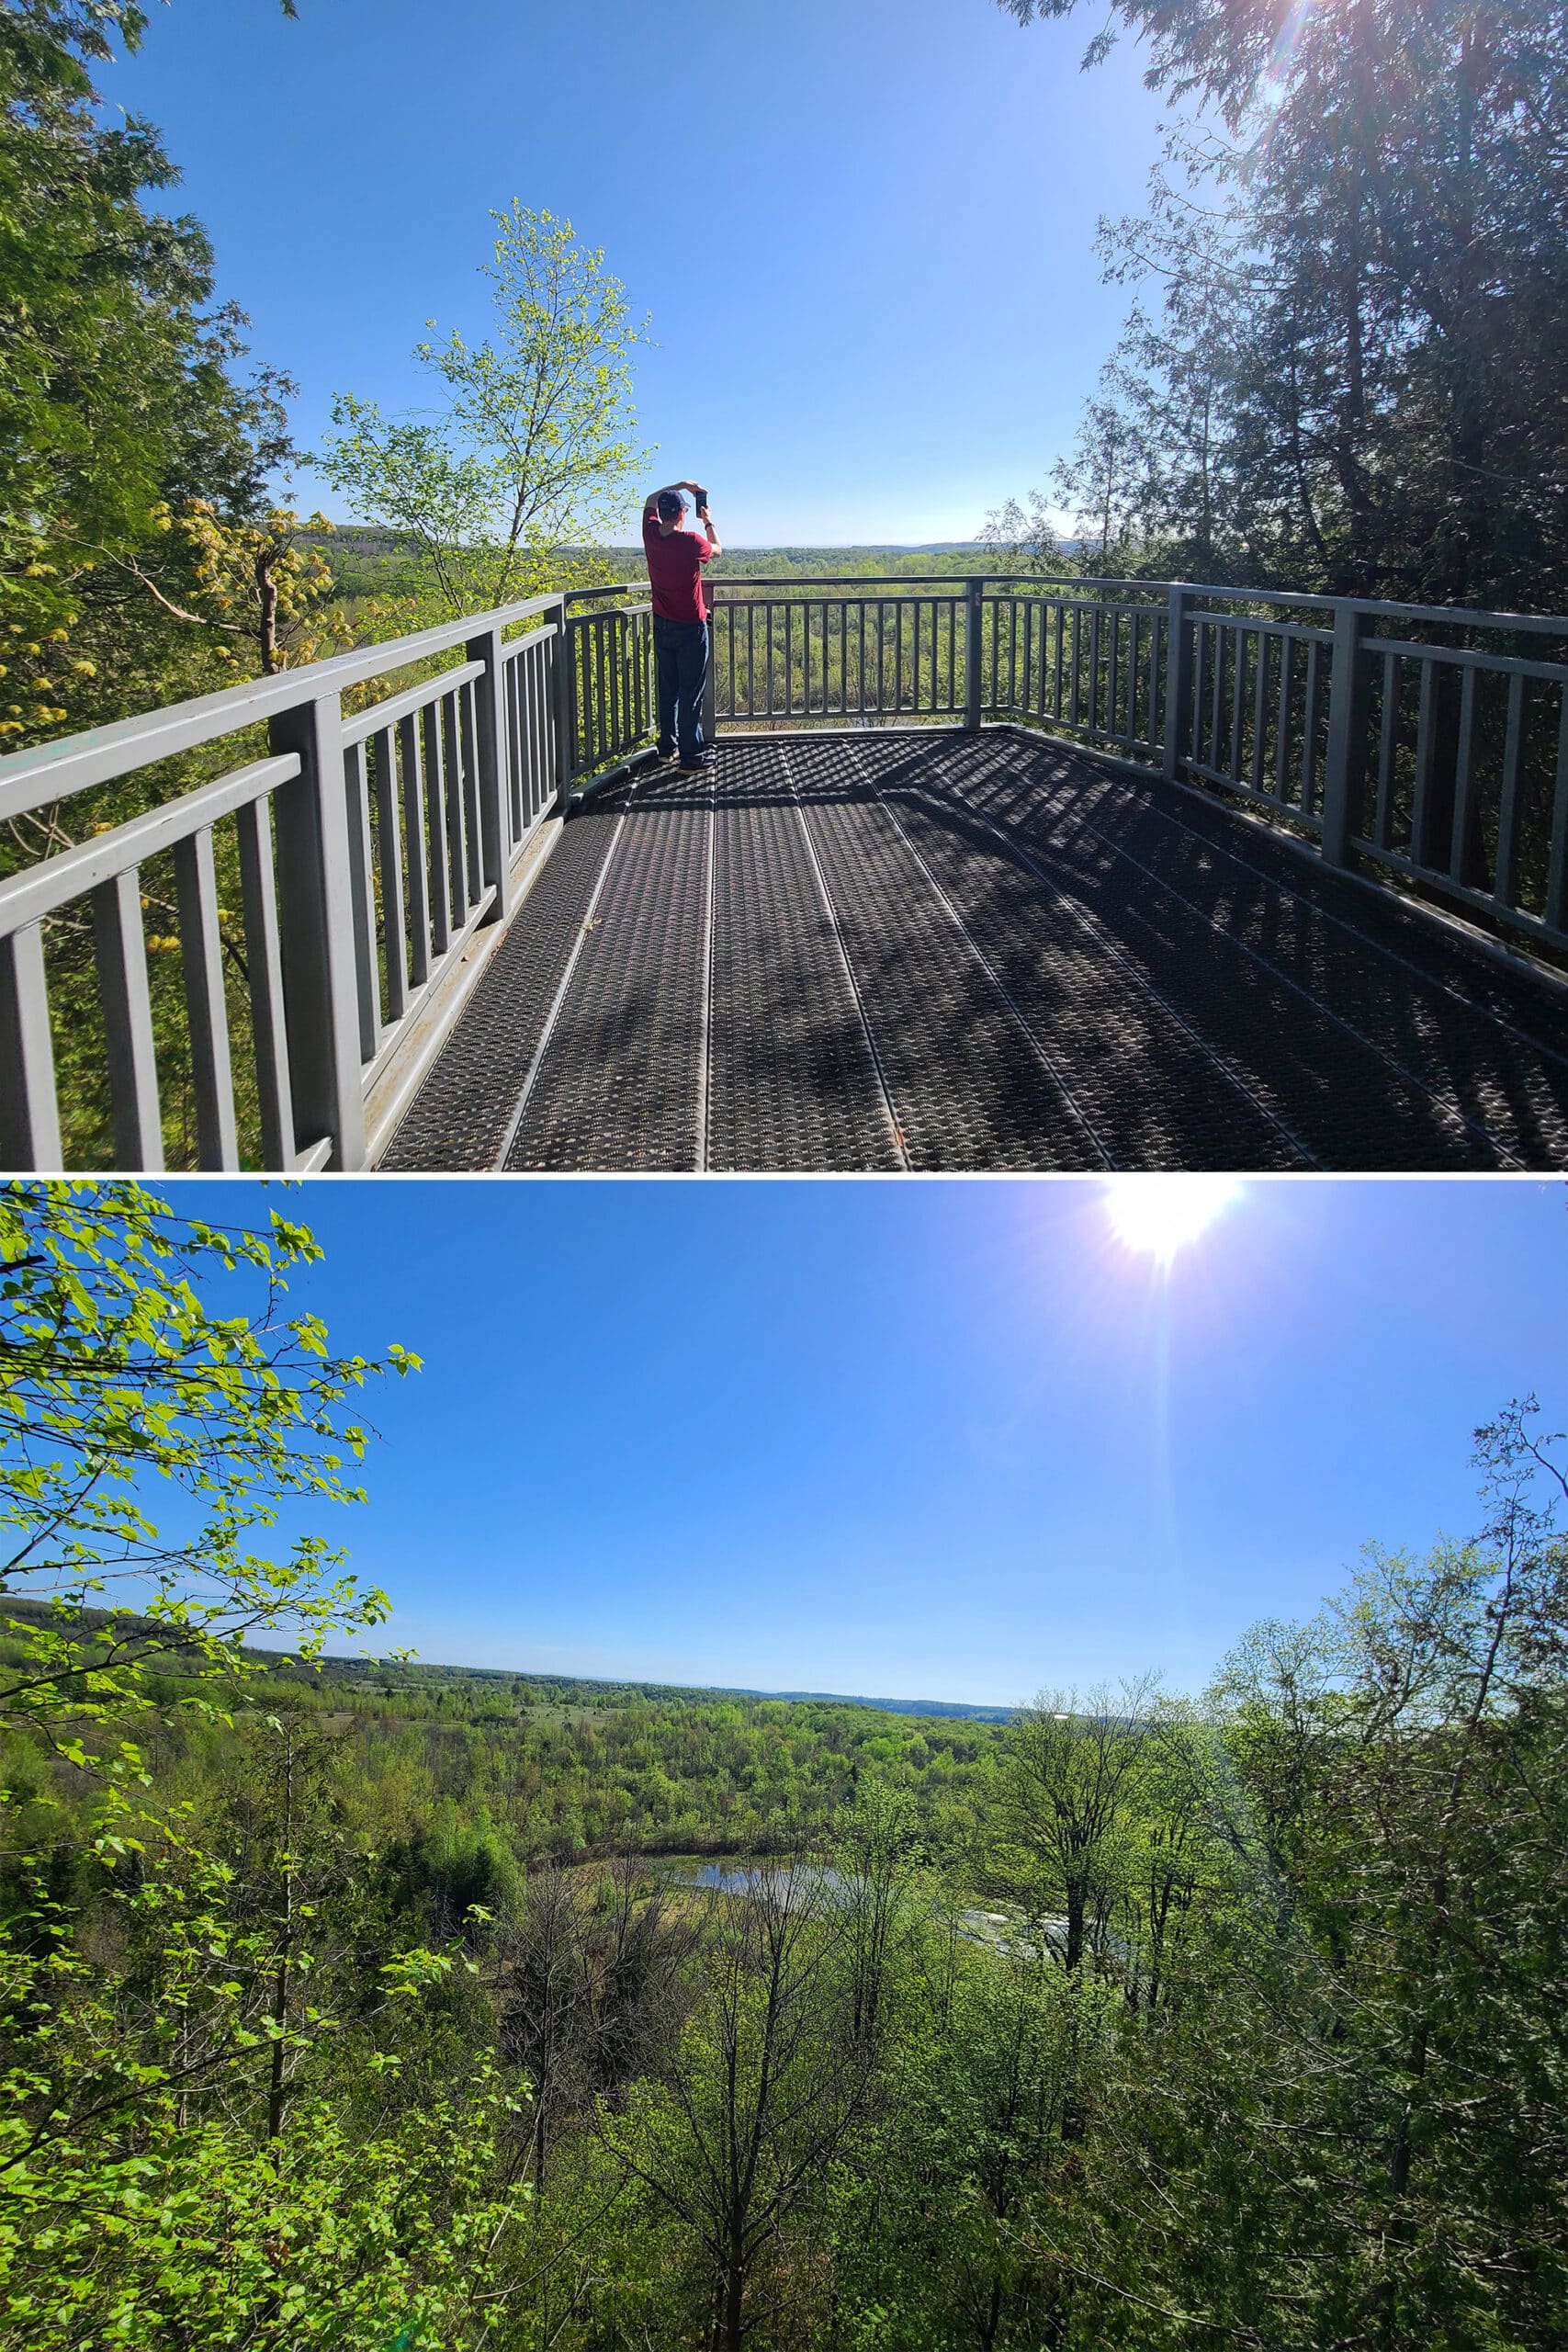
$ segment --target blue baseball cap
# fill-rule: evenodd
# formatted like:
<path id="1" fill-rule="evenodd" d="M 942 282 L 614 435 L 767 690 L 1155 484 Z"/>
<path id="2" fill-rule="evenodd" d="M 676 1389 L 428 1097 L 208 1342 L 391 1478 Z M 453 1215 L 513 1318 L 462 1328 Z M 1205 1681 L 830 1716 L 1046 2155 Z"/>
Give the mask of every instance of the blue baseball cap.
<path id="1" fill-rule="evenodd" d="M 658 512 L 662 520 L 673 520 L 685 513 L 685 500 L 682 493 L 674 490 L 667 490 L 659 494 Z"/>

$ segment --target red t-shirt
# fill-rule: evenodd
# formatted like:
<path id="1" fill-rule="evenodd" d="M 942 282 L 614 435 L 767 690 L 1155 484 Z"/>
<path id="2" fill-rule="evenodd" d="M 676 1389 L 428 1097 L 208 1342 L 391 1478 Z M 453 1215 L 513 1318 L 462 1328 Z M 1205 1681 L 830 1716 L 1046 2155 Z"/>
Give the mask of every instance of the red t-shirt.
<path id="1" fill-rule="evenodd" d="M 643 538 L 651 587 L 652 608 L 655 616 L 675 621 L 700 622 L 707 617 L 700 568 L 711 559 L 711 545 L 701 533 L 679 526 L 666 536 L 660 535 L 657 514 L 644 512 Z"/>

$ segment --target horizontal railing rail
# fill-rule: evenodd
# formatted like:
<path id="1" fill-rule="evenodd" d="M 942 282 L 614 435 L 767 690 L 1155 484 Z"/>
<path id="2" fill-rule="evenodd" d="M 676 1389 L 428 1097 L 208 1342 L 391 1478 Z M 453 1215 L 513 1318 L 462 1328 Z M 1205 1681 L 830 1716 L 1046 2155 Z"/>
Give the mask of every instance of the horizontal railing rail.
<path id="1" fill-rule="evenodd" d="M 967 592 L 967 576 L 951 573 L 908 573 L 880 575 L 859 572 L 765 575 L 721 573 L 708 577 L 709 594 L 726 598 L 741 597 L 753 591 L 790 590 L 804 595 L 817 594 L 825 587 L 863 588 L 893 594 L 918 586 L 943 588 L 961 596 Z"/>
<path id="2" fill-rule="evenodd" d="M 46 819 L 51 853 L 0 880 L 0 1165 L 16 1170 L 74 1166 L 351 1169 L 367 1164 L 482 967 L 481 933 L 498 934 L 541 828 L 581 774 L 634 747 L 646 731 L 650 704 L 647 611 L 623 584 L 535 597 L 17 753 L 0 761 L 0 820 Z M 358 710 L 344 703 L 383 682 L 394 690 Z"/>
<path id="3" fill-rule="evenodd" d="M 354 1169 L 374 1159 L 460 1009 L 575 783 L 611 773 L 648 745 L 655 722 L 653 624 L 646 587 L 621 582 L 539 596 L 0 759 L 0 820 L 36 831 L 50 852 L 0 880 L 0 1165 Z M 1243 803 L 1330 865 L 1388 879 L 1554 954 L 1568 949 L 1568 619 L 1284 592 L 1113 579 L 846 573 L 715 578 L 708 718 L 750 728 L 1014 724 Z"/>

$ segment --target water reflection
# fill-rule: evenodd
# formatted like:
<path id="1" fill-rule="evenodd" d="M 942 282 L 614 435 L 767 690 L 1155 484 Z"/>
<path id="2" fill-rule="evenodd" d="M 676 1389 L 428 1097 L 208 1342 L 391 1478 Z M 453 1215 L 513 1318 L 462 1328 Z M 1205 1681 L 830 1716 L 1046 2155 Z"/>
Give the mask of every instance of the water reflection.
<path id="1" fill-rule="evenodd" d="M 767 1885 L 802 1884 L 834 1904 L 853 1900 L 859 1881 L 829 1864 L 738 1865 L 725 1861 L 680 1867 L 666 1873 L 669 1883 L 733 1895 L 747 1895 Z M 1036 1957 L 1040 1947 L 1020 1915 L 967 1906 L 956 1914 L 957 1931 L 964 1939 L 1011 1957 Z M 1068 1923 L 1066 1917 L 1050 1916 L 1037 1924 L 1045 1947 L 1059 1955 L 1066 1951 Z M 1128 1950 L 1122 1939 L 1090 1928 L 1085 1938 L 1091 1948 L 1122 1957 Z M 933 1902 L 933 1913 L 942 1907 Z"/>

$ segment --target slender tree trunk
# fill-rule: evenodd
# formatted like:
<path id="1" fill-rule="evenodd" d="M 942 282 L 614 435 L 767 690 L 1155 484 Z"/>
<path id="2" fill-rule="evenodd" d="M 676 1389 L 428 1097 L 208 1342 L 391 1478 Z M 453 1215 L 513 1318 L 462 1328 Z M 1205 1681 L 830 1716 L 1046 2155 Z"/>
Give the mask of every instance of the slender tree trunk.
<path id="1" fill-rule="evenodd" d="M 1362 289 L 1362 198 L 1359 185 L 1353 202 L 1345 282 L 1346 386 L 1336 443 L 1336 468 L 1346 503 L 1349 526 L 1349 546 L 1341 570 L 1340 593 L 1366 594 L 1372 582 L 1374 565 L 1363 456 L 1366 398 Z"/>
<path id="2" fill-rule="evenodd" d="M 745 2257 L 738 2247 L 732 2247 L 724 2276 L 720 2341 L 723 2352 L 741 2352 L 743 2334 L 743 2308 L 745 2279 Z"/>
<path id="3" fill-rule="evenodd" d="M 1082 1880 L 1068 1880 L 1066 1890 L 1066 1910 L 1067 1930 L 1065 1962 L 1068 1973 L 1075 1972 L 1081 1962 L 1085 1942 L 1086 1891 Z"/>
<path id="4" fill-rule="evenodd" d="M 1475 593 L 1476 559 L 1494 538 L 1493 498 L 1486 490 L 1489 441 L 1486 425 L 1488 357 L 1483 321 L 1486 300 L 1482 282 L 1482 244 L 1476 224 L 1474 127 L 1487 62 L 1487 44 L 1472 24 L 1462 32 L 1457 80 L 1459 103 L 1456 140 L 1461 157 L 1458 173 L 1459 204 L 1447 242 L 1454 257 L 1452 296 L 1448 308 L 1449 375 L 1452 389 L 1450 428 L 1451 501 L 1461 519 L 1459 532 L 1446 534 L 1450 548 L 1449 579 L 1434 584 L 1434 592 L 1462 600 Z M 1495 568 L 1483 556 L 1481 568 L 1484 575 Z"/>
<path id="5" fill-rule="evenodd" d="M 277 1961 L 271 2013 L 276 2031 L 271 2056 L 266 2135 L 268 2142 L 276 2141 L 281 2131 L 286 2094 L 283 2032 L 287 2019 L 289 1990 L 289 1966 L 287 1947 Z"/>
<path id="6" fill-rule="evenodd" d="M 281 2132 L 287 2090 L 284 2034 L 287 2025 L 290 1988 L 291 1949 L 296 1901 L 293 1813 L 295 1792 L 295 1768 L 293 1735 L 286 1734 L 285 1793 L 284 1917 L 280 1948 L 276 1968 L 271 2014 L 276 2031 L 271 2056 L 266 2136 L 269 2143 L 276 2141 Z"/>

